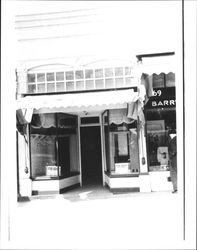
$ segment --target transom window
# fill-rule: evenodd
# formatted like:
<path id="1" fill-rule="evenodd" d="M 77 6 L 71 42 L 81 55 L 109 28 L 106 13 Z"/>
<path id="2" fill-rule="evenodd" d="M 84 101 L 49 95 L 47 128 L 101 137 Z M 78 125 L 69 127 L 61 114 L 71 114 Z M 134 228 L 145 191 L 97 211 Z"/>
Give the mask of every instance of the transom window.
<path id="1" fill-rule="evenodd" d="M 132 73 L 132 68 L 127 66 L 123 67 L 110 67 L 106 68 L 86 69 L 73 70 L 65 71 L 49 72 L 29 73 L 27 77 L 27 93 L 41 93 L 53 92 L 76 91 L 83 91 L 97 89 L 122 88 L 132 86 L 134 86 L 134 79 Z"/>

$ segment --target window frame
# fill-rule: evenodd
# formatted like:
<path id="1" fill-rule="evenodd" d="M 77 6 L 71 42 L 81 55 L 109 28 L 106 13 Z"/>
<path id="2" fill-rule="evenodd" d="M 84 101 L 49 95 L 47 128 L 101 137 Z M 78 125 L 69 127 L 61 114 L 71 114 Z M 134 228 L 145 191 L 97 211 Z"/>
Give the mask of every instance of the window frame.
<path id="1" fill-rule="evenodd" d="M 76 91 L 74 92 L 83 91 L 95 90 L 106 89 L 112 89 L 133 87 L 135 86 L 134 79 L 133 67 L 128 65 L 116 66 L 110 66 L 105 67 L 92 67 L 72 69 L 65 70 L 47 71 L 29 71 L 27 74 L 27 79 L 26 92 L 27 94 L 50 93 L 65 92 L 69 92 Z M 48 83 L 54 83 L 54 90 L 48 92 Z M 44 74 L 44 81 L 38 81 L 38 74 Z M 83 88 L 77 89 L 77 82 L 81 82 L 79 81 L 83 81 Z M 54 75 L 54 80 L 48 81 L 47 75 L 52 74 Z M 63 73 L 63 79 L 61 80 L 57 79 L 57 73 Z M 62 90 L 58 91 L 57 83 L 62 83 L 63 85 Z M 34 81 L 28 82 L 29 75 L 34 75 Z M 82 72 L 83 78 L 77 78 L 77 72 Z M 44 87 L 43 91 L 38 91 L 38 87 L 42 85 L 44 83 Z M 86 87 L 86 82 L 90 82 L 88 81 L 92 81 L 92 86 Z M 120 77 L 122 79 L 122 83 L 117 85 L 116 83 Z M 66 85 L 70 83 L 74 84 L 70 90 Z M 121 74 L 116 75 L 116 69 L 121 69 Z M 102 76 L 96 75 L 96 71 L 102 71 Z M 111 79 L 112 83 L 107 88 L 107 82 Z M 112 75 L 107 75 L 106 73 L 109 68 Z M 70 79 L 67 75 L 72 72 L 72 76 Z M 102 85 L 95 84 L 102 80 Z M 30 86 L 35 86 L 35 91 L 33 87 L 32 87 L 33 91 L 29 90 L 32 88 Z"/>
<path id="2" fill-rule="evenodd" d="M 58 138 L 67 137 L 69 137 L 69 142 L 70 140 L 70 134 L 59 134 L 58 131 L 58 114 L 63 114 L 61 113 L 54 113 L 55 117 L 55 121 L 56 127 L 53 129 L 55 129 L 55 133 L 53 134 L 55 137 L 55 142 L 54 140 L 55 146 L 55 160 L 56 164 L 55 164 L 58 168 L 58 172 L 57 170 L 58 175 L 56 176 L 48 176 L 46 175 L 42 177 L 37 176 L 37 177 L 32 175 L 32 159 L 31 140 L 31 135 L 33 134 L 32 131 L 31 124 L 28 124 L 29 147 L 30 163 L 30 179 L 34 181 L 42 181 L 43 179 L 46 180 L 58 180 L 63 178 L 67 178 L 76 174 L 80 174 L 78 172 L 76 173 L 70 169 L 69 171 L 69 175 L 62 176 L 62 175 L 63 174 L 59 175 L 59 151 L 58 153 L 59 145 Z M 76 123 L 74 127 L 75 127 L 76 131 L 76 137 L 77 135 L 77 131 L 78 121 L 77 116 L 63 113 L 66 115 L 66 116 L 75 118 L 76 119 Z M 48 129 L 50 128 L 46 128 L 46 130 Z M 70 164 L 69 169 L 71 166 Z M 70 152 L 70 149 L 69 150 Z"/>
<path id="3" fill-rule="evenodd" d="M 106 158 L 105 167 L 106 165 L 105 172 L 105 173 L 111 177 L 115 177 L 134 176 L 138 176 L 140 171 L 136 172 L 132 172 L 133 169 L 131 165 L 131 149 L 130 147 L 131 133 L 130 129 L 137 129 L 137 121 L 134 122 L 127 125 L 126 126 L 124 122 L 120 125 L 116 124 L 117 125 L 111 124 L 110 123 L 109 115 L 109 110 L 106 110 L 102 115 L 102 119 L 106 119 L 104 118 L 107 117 L 107 121 L 103 120 L 104 132 L 104 145 Z M 130 172 L 126 173 L 115 173 L 115 162 L 114 158 L 115 154 L 115 152 L 113 156 L 113 150 L 115 150 L 115 146 L 114 135 L 116 134 L 120 134 L 123 133 L 127 134 L 127 141 L 128 153 L 127 158 L 128 156 L 128 161 L 124 163 L 128 163 L 129 165 Z M 108 152 L 108 157 L 107 155 Z"/>

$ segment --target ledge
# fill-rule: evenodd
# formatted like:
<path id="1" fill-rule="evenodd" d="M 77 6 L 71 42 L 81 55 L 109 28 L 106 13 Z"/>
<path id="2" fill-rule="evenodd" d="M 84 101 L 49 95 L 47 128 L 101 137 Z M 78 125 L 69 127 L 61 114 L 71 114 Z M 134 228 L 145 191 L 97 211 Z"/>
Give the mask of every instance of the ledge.
<path id="1" fill-rule="evenodd" d="M 73 172 L 68 175 L 61 176 L 57 177 L 53 177 L 45 176 L 41 177 L 31 178 L 33 182 L 34 181 L 44 181 L 59 180 L 68 178 L 79 175 L 81 174 L 78 172 Z"/>
<path id="2" fill-rule="evenodd" d="M 137 86 L 131 86 L 129 87 L 112 88 L 100 89 L 83 90 L 77 91 L 66 91 L 58 92 L 38 93 L 22 93 L 21 95 L 25 96 L 23 97 L 30 96 L 35 96 L 46 95 L 44 96 L 49 95 L 55 95 L 72 94 L 86 93 L 93 92 L 98 92 L 115 91 L 120 90 L 133 89 L 135 93 L 136 91 L 137 93 Z"/>
<path id="3" fill-rule="evenodd" d="M 123 178 L 127 177 L 125 178 L 130 177 L 139 177 L 140 174 L 138 173 L 139 174 L 134 173 L 136 174 L 113 174 L 106 172 L 105 173 L 106 175 L 111 178 Z"/>

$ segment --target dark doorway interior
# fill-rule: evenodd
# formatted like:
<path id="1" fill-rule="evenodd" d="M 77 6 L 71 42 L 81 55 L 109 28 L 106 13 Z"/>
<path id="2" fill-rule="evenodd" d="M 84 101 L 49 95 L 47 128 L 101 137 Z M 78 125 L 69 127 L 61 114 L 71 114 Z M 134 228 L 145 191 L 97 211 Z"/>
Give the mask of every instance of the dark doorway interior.
<path id="1" fill-rule="evenodd" d="M 95 126 L 93 127 L 82 127 L 81 130 L 81 151 L 82 171 L 82 185 L 95 184 L 102 184 L 102 169 L 101 148 L 101 142 L 100 127 Z"/>
<path id="2" fill-rule="evenodd" d="M 70 152 L 69 141 L 69 137 L 60 137 L 62 138 L 58 138 L 58 150 L 59 156 L 58 154 L 59 160 L 59 164 L 61 167 L 61 176 L 68 176 L 70 173 Z"/>

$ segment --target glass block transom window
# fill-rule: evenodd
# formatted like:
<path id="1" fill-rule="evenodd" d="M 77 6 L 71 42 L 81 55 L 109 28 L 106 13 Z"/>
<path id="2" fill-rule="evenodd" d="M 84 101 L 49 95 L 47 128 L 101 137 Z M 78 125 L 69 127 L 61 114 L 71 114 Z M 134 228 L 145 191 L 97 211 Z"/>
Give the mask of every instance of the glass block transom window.
<path id="1" fill-rule="evenodd" d="M 35 73 L 29 73 L 27 77 L 27 93 L 33 94 L 34 93 L 64 92 L 69 91 L 82 91 L 100 89 L 121 88 L 133 86 L 137 83 L 134 83 L 133 72 L 131 67 L 110 67 L 106 68 L 102 68 L 71 70 L 66 71 Z"/>

